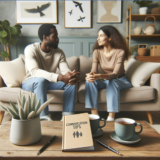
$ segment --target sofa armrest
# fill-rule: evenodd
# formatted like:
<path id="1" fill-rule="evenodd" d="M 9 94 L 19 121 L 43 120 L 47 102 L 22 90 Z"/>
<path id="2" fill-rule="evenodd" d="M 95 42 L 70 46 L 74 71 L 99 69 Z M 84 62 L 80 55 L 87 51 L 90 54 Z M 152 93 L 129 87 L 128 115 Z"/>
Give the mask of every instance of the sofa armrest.
<path id="1" fill-rule="evenodd" d="M 156 89 L 157 95 L 156 100 L 160 102 L 160 74 L 158 73 L 153 73 L 151 76 L 150 82 L 150 86 Z"/>
<path id="2" fill-rule="evenodd" d="M 5 86 L 3 82 L 1 75 L 0 77 L 0 87 L 4 87 Z"/>

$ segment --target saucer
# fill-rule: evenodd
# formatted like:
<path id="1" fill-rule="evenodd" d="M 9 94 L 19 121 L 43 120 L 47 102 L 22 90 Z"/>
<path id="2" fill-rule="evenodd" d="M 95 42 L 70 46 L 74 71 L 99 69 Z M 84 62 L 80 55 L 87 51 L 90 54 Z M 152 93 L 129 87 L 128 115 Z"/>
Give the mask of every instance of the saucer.
<path id="1" fill-rule="evenodd" d="M 110 136 L 113 140 L 119 143 L 126 144 L 133 144 L 139 142 L 141 139 L 139 135 L 135 134 L 132 139 L 128 140 L 123 140 L 118 137 L 115 132 L 112 132 Z"/>
<path id="2" fill-rule="evenodd" d="M 99 128 L 96 133 L 92 134 L 93 138 L 100 136 L 103 134 L 103 130 Z"/>

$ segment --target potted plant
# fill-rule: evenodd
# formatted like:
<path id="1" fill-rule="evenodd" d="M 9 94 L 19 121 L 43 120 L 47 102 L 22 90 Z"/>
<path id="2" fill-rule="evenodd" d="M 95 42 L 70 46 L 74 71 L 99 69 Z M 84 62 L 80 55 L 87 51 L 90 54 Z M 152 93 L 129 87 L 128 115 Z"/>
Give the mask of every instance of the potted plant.
<path id="1" fill-rule="evenodd" d="M 4 51 L 2 51 L 0 55 L 2 59 L 2 60 L 9 61 L 10 61 L 10 55 L 9 44 L 12 45 L 16 45 L 17 41 L 16 38 L 20 36 L 18 35 L 20 35 L 22 26 L 18 24 L 14 25 L 15 26 L 10 26 L 10 25 L 9 21 L 5 20 L 4 21 L 0 21 L 0 41 L 3 45 L 4 43 Z"/>
<path id="2" fill-rule="evenodd" d="M 10 101 L 10 103 L 11 107 L 0 104 L 0 106 L 12 116 L 11 126 L 10 135 L 10 140 L 13 144 L 20 145 L 29 145 L 35 143 L 41 139 L 41 129 L 40 120 L 39 116 L 42 110 L 50 103 L 53 98 L 53 97 L 43 104 L 41 106 L 41 99 L 37 100 L 36 95 L 31 93 L 27 101 L 24 95 L 20 92 L 18 96 L 17 103 L 17 105 Z"/>
<path id="3" fill-rule="evenodd" d="M 139 9 L 139 13 L 142 14 L 147 14 L 148 6 L 147 8 L 148 4 L 152 3 L 152 0 L 151 1 L 145 0 L 135 0 L 132 2 L 138 4 L 140 8 Z"/>

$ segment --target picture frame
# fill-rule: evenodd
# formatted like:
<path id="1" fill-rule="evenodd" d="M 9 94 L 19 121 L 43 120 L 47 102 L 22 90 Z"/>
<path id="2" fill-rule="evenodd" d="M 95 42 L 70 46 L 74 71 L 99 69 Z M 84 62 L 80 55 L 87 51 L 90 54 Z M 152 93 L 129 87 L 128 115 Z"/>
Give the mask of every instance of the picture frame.
<path id="1" fill-rule="evenodd" d="M 74 1 L 69 0 L 65 0 L 64 3 L 64 27 L 67 28 L 91 28 L 91 0 L 84 1 L 84 0 L 81 1 L 77 0 L 72 0 Z"/>
<path id="2" fill-rule="evenodd" d="M 98 0 L 97 3 L 97 23 L 121 23 L 122 19 L 121 17 L 122 7 L 122 1 L 120 0 L 114 0 L 110 1 L 106 0 Z"/>
<path id="3" fill-rule="evenodd" d="M 19 0 L 15 2 L 16 8 L 16 20 L 17 24 L 45 24 L 43 23 L 57 24 L 58 22 L 57 16 L 58 18 L 57 11 L 57 0 L 47 1 L 19 1 Z"/>
<path id="4" fill-rule="evenodd" d="M 139 44 L 138 46 L 138 50 L 139 48 L 143 48 L 147 49 L 147 44 Z"/>

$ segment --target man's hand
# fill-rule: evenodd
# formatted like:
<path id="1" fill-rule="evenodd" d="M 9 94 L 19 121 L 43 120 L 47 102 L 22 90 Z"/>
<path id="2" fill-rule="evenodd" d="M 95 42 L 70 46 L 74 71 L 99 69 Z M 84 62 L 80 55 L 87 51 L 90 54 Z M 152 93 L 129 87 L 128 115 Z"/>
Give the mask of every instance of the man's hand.
<path id="1" fill-rule="evenodd" d="M 80 83 L 80 73 L 79 72 L 75 72 L 75 70 L 69 73 L 71 73 L 70 79 L 68 85 L 76 85 L 79 81 Z"/>
<path id="2" fill-rule="evenodd" d="M 61 81 L 65 83 L 66 84 L 68 84 L 71 76 L 71 74 L 72 73 L 68 72 L 64 75 L 59 75 L 58 77 L 58 81 Z"/>

